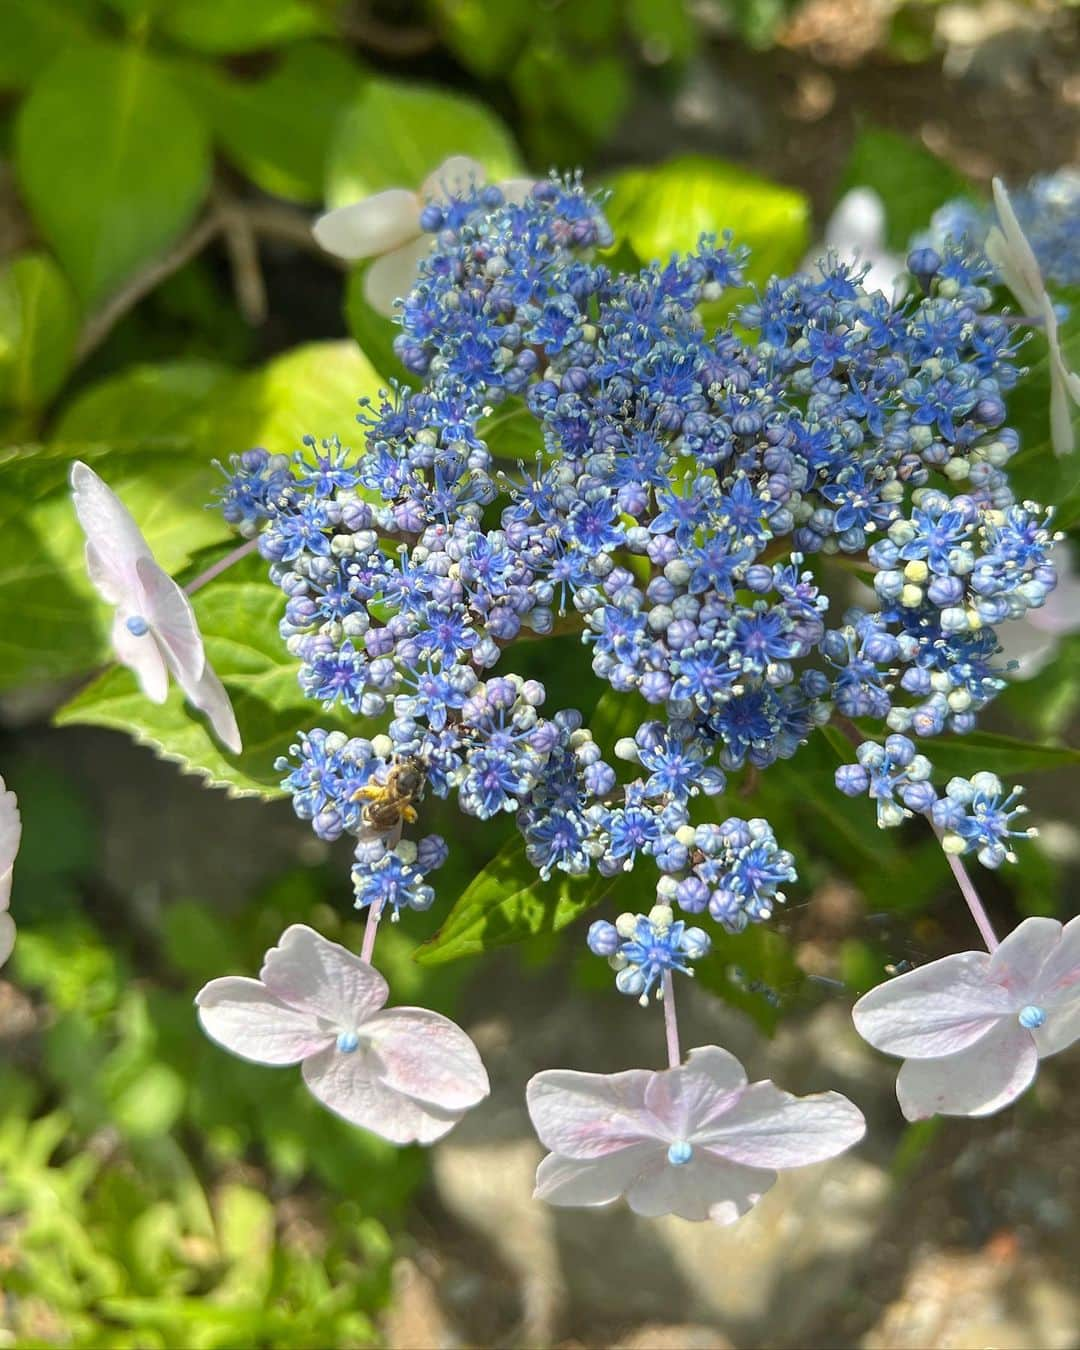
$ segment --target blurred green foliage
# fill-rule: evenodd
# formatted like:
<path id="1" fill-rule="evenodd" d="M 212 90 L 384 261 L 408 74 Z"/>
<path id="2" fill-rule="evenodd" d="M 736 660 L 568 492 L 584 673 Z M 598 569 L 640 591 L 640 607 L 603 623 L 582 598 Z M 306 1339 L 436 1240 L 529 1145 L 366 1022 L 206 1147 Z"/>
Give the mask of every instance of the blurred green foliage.
<path id="1" fill-rule="evenodd" d="M 342 1122 L 314 1103 L 295 1072 L 270 1073 L 227 1056 L 199 1032 L 191 999 L 201 983 L 225 970 L 251 970 L 290 921 L 315 921 L 330 937 L 356 945 L 360 930 L 326 906 L 322 874 L 297 871 L 226 915 L 195 900 L 172 905 L 155 924 L 130 924 L 111 911 L 110 897 L 87 890 L 99 846 L 89 811 L 67 780 L 27 760 L 5 766 L 19 783 L 27 830 L 16 887 L 20 929 L 12 973 L 30 999 L 3 1005 L 0 1134 L 0 1331 L 20 1345 L 179 1347 L 368 1345 L 376 1338 L 372 1317 L 387 1299 L 394 1234 L 425 1167 L 420 1149 L 399 1150 Z M 405 941 L 389 930 L 381 953 L 400 1001 L 416 995 L 416 978 Z M 424 978 L 424 1002 L 452 1009 L 456 978 Z"/>

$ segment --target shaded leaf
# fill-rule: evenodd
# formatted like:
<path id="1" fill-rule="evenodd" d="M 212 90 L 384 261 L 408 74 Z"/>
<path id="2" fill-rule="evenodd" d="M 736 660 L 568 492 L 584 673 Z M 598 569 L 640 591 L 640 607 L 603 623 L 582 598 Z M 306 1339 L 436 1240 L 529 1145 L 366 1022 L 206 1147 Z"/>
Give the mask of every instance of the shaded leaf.
<path id="1" fill-rule="evenodd" d="M 79 320 L 78 304 L 65 277 L 48 255 L 28 253 L 17 257 L 0 270 L 0 404 L 24 410 L 42 407 L 60 387 L 71 365 Z"/>
<path id="2" fill-rule="evenodd" d="M 83 302 L 99 302 L 139 266 L 169 246 L 193 218 L 209 184 L 210 154 L 205 126 L 165 72 L 135 44 L 121 48 L 90 44 L 65 49 L 34 85 L 18 116 L 14 159 L 20 184 L 38 225 L 58 255 Z"/>
<path id="3" fill-rule="evenodd" d="M 325 196 L 330 207 L 346 204 L 390 187 L 419 188 L 424 178 L 450 155 L 466 154 L 483 164 L 493 181 L 518 173 L 518 155 L 507 130 L 486 107 L 466 97 L 429 86 L 384 80 L 369 80 L 345 111 L 329 155 Z"/>
<path id="4" fill-rule="evenodd" d="M 344 50 L 313 41 L 290 47 L 267 78 L 257 81 L 229 78 L 209 66 L 190 64 L 180 76 L 195 105 L 202 110 L 229 158 L 259 187 L 270 193 L 302 203 L 321 203 L 327 153 L 340 114 L 360 84 L 360 74 Z"/>
<path id="5" fill-rule="evenodd" d="M 231 53 L 281 45 L 332 30 L 326 9 L 308 0 L 214 0 L 171 0 L 162 11 L 161 24 L 172 38 L 194 49 L 214 53 Z"/>

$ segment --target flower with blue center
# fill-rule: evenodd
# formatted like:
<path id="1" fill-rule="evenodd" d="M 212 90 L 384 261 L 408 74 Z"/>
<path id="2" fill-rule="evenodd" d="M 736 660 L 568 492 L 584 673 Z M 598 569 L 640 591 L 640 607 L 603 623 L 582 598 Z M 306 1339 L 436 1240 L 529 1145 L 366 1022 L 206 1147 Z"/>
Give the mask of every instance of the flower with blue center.
<path id="1" fill-rule="evenodd" d="M 671 907 L 656 904 L 648 915 L 623 913 L 615 922 L 597 921 L 589 929 L 588 944 L 594 954 L 605 956 L 616 973 L 616 986 L 621 993 L 635 997 L 645 1007 L 654 988 L 659 998 L 664 975 L 669 972 L 693 974 L 691 963 L 707 955 L 711 945 L 708 935 L 700 928 L 688 927 L 682 920 L 674 920 Z"/>

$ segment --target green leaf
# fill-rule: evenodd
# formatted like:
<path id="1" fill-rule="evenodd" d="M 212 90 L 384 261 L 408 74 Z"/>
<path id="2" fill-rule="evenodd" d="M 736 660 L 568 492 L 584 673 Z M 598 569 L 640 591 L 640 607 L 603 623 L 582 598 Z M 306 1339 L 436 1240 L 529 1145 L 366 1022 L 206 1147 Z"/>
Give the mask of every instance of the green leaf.
<path id="1" fill-rule="evenodd" d="M 49 61 L 66 46 L 85 37 L 87 30 L 79 5 L 61 0 L 5 0 L 0 18 L 0 90 L 20 89 L 30 85 Z"/>
<path id="2" fill-rule="evenodd" d="M 259 187 L 269 193 L 301 203 L 321 203 L 327 154 L 340 112 L 361 84 L 358 70 L 343 50 L 313 40 L 288 49 L 268 77 L 257 81 L 231 78 L 208 66 L 191 64 L 178 74 L 194 105 L 202 110 L 229 158 Z"/>
<path id="3" fill-rule="evenodd" d="M 486 79 L 499 76 L 510 62 L 523 41 L 527 39 L 530 29 L 531 17 L 527 6 L 480 0 L 437 0 L 434 6 L 445 42 L 468 70 Z"/>
<path id="4" fill-rule="evenodd" d="M 27 253 L 17 257 L 0 270 L 0 404 L 26 410 L 42 407 L 60 387 L 71 364 L 79 323 L 78 307 L 70 286 L 54 262 L 47 255 Z"/>
<path id="5" fill-rule="evenodd" d="M 232 53 L 288 44 L 298 39 L 332 31 L 329 16 L 310 0 L 171 0 L 161 17 L 162 26 L 171 38 L 191 48 L 208 53 Z"/>
<path id="6" fill-rule="evenodd" d="M 948 164 L 921 145 L 905 136 L 878 128 L 868 128 L 859 133 L 842 177 L 838 196 L 855 187 L 864 186 L 872 189 L 881 197 L 886 213 L 886 242 L 890 249 L 904 256 L 914 234 L 927 228 L 933 212 L 951 198 L 975 195 L 969 182 Z"/>
<path id="7" fill-rule="evenodd" d="M 234 796 L 280 797 L 281 773 L 273 767 L 276 757 L 287 752 L 298 731 L 314 724 L 364 735 L 360 719 L 343 720 L 318 709 L 302 694 L 297 681 L 298 664 L 287 652 L 277 630 L 285 600 L 266 578 L 266 563 L 254 556 L 195 594 L 193 601 L 208 659 L 223 682 L 233 703 L 245 747 L 238 757 L 223 751 L 203 718 L 186 706 L 175 685 L 162 706 L 145 699 L 128 669 L 111 668 L 62 708 L 56 718 L 57 725 L 95 725 L 126 732 L 187 772 L 201 776 L 211 786 L 224 788 Z"/>
<path id="8" fill-rule="evenodd" d="M 310 434 L 322 439 L 337 434 L 344 445 L 356 445 L 362 436 L 356 420 L 358 400 L 362 397 L 376 398 L 385 382 L 352 340 L 310 343 L 290 350 L 224 390 L 220 399 L 210 399 L 207 409 L 216 454 L 231 454 L 260 444 L 273 453 L 289 453 L 300 448 L 303 435 Z"/>
<path id="9" fill-rule="evenodd" d="M 98 302 L 141 265 L 168 247 L 191 221 L 208 187 L 210 168 L 209 142 L 202 122 L 166 74 L 136 46 L 120 49 L 97 44 L 68 48 L 44 71 L 20 111 L 15 136 L 15 164 L 21 187 L 41 232 L 51 243 L 85 304 Z"/>
<path id="10" fill-rule="evenodd" d="M 975 731 L 962 736 L 941 736 L 925 744 L 925 752 L 934 765 L 935 777 L 944 780 L 954 775 L 969 776 L 978 771 L 990 771 L 1007 779 L 1013 775 L 1055 770 L 1080 764 L 1080 751 L 1070 747 L 1035 743 L 991 732 Z"/>
<path id="11" fill-rule="evenodd" d="M 185 566 L 197 552 L 228 537 L 230 532 L 218 513 L 204 509 L 219 476 L 203 455 L 191 455 L 189 442 L 157 442 L 117 444 L 63 444 L 14 448 L 0 452 L 0 525 L 5 545 L 0 566 L 0 688 L 55 678 L 91 667 L 105 656 L 110 613 L 86 579 L 83 557 L 84 539 L 71 505 L 67 479 L 72 461 L 83 459 L 101 473 L 134 514 L 160 564 L 171 573 Z"/>
<path id="12" fill-rule="evenodd" d="M 53 440 L 59 442 L 107 441 L 129 443 L 158 438 L 210 445 L 215 436 L 208 407 L 212 395 L 221 401 L 227 389 L 246 379 L 220 363 L 200 360 L 181 360 L 163 363 L 131 366 L 88 387 L 66 406 L 54 429 Z"/>
<path id="13" fill-rule="evenodd" d="M 628 25 L 640 44 L 644 54 L 651 64 L 660 65 L 669 61 L 684 62 L 692 56 L 698 44 L 698 32 L 687 5 L 669 0 L 628 0 L 626 15 Z"/>
<path id="14" fill-rule="evenodd" d="M 525 856 L 525 843 L 517 837 L 509 841 L 465 890 L 436 934 L 416 950 L 415 959 L 422 965 L 436 965 L 483 953 L 496 947 L 513 944 L 541 934 L 558 932 L 615 891 L 628 889 L 632 883 L 626 873 L 612 879 L 593 874 L 583 878 L 571 878 L 560 872 L 546 883 L 538 878 L 536 870 Z M 643 891 L 647 883 L 638 880 Z"/>
<path id="15" fill-rule="evenodd" d="M 391 187 L 419 188 L 424 178 L 452 154 L 468 155 L 483 164 L 493 182 L 519 172 L 518 155 L 507 130 L 486 107 L 461 95 L 428 86 L 384 80 L 370 80 L 344 111 L 329 157 L 325 195 L 330 207 L 346 204 Z"/>
<path id="16" fill-rule="evenodd" d="M 614 194 L 606 210 L 615 233 L 626 237 L 642 261 L 665 261 L 672 253 L 694 250 L 702 233 L 733 232 L 735 243 L 748 245 L 752 251 L 747 275 L 752 282 L 764 282 L 771 274 L 789 272 L 804 256 L 809 240 L 809 204 L 802 192 L 767 181 L 723 160 L 689 155 L 655 168 L 625 170 L 609 180 Z"/>

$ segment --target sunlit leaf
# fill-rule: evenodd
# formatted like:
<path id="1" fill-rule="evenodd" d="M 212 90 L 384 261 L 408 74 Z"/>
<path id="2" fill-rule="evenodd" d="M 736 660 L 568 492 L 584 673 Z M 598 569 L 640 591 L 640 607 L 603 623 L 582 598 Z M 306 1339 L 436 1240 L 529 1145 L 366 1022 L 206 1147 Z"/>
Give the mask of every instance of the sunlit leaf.
<path id="1" fill-rule="evenodd" d="M 22 254 L 0 269 L 0 406 L 9 405 L 22 410 L 42 407 L 59 389 L 71 365 L 79 320 L 78 305 L 67 281 L 51 258 L 43 254 Z"/>

